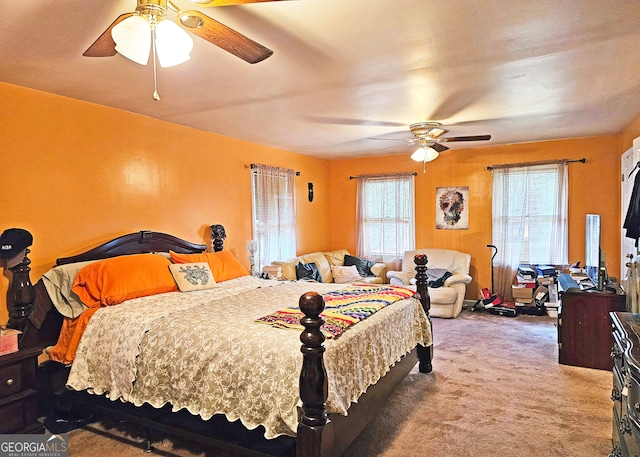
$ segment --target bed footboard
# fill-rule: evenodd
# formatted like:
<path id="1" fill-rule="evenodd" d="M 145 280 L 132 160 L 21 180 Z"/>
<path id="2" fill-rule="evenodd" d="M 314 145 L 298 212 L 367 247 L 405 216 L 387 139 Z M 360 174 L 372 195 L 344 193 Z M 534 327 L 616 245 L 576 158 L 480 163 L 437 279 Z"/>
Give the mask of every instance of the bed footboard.
<path id="1" fill-rule="evenodd" d="M 297 432 L 296 455 L 302 457 L 329 457 L 333 455 L 334 435 L 333 424 L 328 418 L 326 410 L 326 402 L 328 395 L 327 375 L 324 364 L 323 358 L 325 350 L 324 344 L 325 338 L 320 329 L 325 321 L 320 315 L 326 306 L 321 295 L 315 292 L 310 292 L 303 295 L 299 301 L 300 310 L 306 315 L 299 321 L 305 328 L 300 336 L 303 359 L 299 385 L 302 404 Z M 427 255 L 420 254 L 415 257 L 416 269 L 417 292 L 424 312 L 429 318 L 430 300 L 427 285 Z M 430 373 L 432 369 L 433 344 L 429 347 L 417 345 L 417 354 L 419 362 L 419 371 L 423 373 Z M 409 371 L 409 367 L 402 377 Z"/>
<path id="2" fill-rule="evenodd" d="M 429 318 L 430 305 L 430 296 L 428 290 L 428 285 L 427 266 L 428 259 L 425 254 L 417 254 L 414 259 L 414 263 L 416 264 L 416 280 L 417 292 L 424 311 L 427 317 Z M 432 370 L 433 348 L 433 344 L 427 348 L 421 345 L 416 346 L 419 360 L 419 371 L 422 373 L 430 373 Z M 431 331 L 433 330 L 430 318 Z"/>
<path id="3" fill-rule="evenodd" d="M 303 295 L 299 301 L 300 310 L 306 315 L 300 321 L 305 328 L 300 337 L 302 343 L 301 350 L 303 357 L 303 362 L 299 384 L 302 406 L 297 433 L 296 455 L 307 457 L 330 457 L 333 443 L 333 437 L 331 423 L 327 420 L 326 405 L 328 391 L 327 376 L 323 360 L 325 338 L 319 328 L 326 322 L 319 314 L 324 310 L 325 304 L 321 295 L 315 292 L 310 292 Z"/>

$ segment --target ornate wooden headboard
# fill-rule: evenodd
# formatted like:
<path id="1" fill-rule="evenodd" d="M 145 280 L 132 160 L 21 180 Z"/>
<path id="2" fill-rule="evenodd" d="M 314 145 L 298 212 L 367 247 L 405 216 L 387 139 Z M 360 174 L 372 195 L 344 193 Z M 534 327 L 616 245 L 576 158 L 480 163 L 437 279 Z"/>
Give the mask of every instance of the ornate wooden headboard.
<path id="1" fill-rule="evenodd" d="M 105 243 L 83 253 L 74 256 L 56 259 L 56 264 L 59 265 L 90 260 L 104 259 L 121 255 L 157 252 L 167 252 L 170 250 L 181 253 L 199 253 L 204 252 L 208 247 L 204 244 L 195 244 L 168 234 L 150 231 L 141 231 L 119 237 Z"/>
<path id="2" fill-rule="evenodd" d="M 10 287 L 11 295 L 18 298 L 7 304 L 10 316 L 17 316 L 19 310 L 20 318 L 12 321 L 12 327 L 24 331 L 20 341 L 21 348 L 38 346 L 42 347 L 56 343 L 62 321 L 62 317 L 53 306 L 41 279 L 33 286 L 28 278 L 30 261 L 26 255 L 21 264 L 13 268 L 14 274 Z M 118 237 L 77 255 L 56 259 L 56 266 L 83 261 L 104 259 L 121 255 L 172 251 L 180 253 L 201 253 L 207 251 L 207 245 L 194 243 L 185 240 L 165 233 L 144 230 Z M 215 252 L 222 251 L 226 234 L 223 225 L 211 225 L 211 237 L 212 247 Z"/>

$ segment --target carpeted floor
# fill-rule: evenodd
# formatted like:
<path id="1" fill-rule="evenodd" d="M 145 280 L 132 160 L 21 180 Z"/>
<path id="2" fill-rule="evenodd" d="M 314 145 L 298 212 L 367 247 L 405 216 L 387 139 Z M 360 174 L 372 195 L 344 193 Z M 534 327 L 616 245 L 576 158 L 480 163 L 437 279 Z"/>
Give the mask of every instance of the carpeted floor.
<path id="1" fill-rule="evenodd" d="M 458 319 L 433 319 L 435 345 L 434 372 L 428 375 L 420 374 L 415 368 L 393 394 L 383 415 L 370 424 L 346 452 L 344 457 L 400 457 L 423 456 L 435 457 L 606 456 L 611 450 L 611 372 L 559 365 L 557 355 L 555 319 L 544 316 L 520 316 L 513 318 L 489 315 L 483 311 L 471 312 L 465 310 Z M 140 456 L 141 437 L 127 433 L 130 429 L 105 422 L 69 432 L 70 456 Z M 166 438 L 154 444 L 156 454 L 168 456 L 225 456 L 230 455 L 216 450 L 195 447 Z"/>

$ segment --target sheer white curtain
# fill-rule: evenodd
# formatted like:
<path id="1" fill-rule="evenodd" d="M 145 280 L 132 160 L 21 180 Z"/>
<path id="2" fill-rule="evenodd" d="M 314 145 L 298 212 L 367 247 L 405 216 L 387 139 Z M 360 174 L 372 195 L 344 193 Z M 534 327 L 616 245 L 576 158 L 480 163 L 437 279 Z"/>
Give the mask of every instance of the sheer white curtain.
<path id="1" fill-rule="evenodd" d="M 567 265 L 568 253 L 568 166 L 566 160 L 557 163 L 512 167 L 493 167 L 492 224 L 492 242 L 498 249 L 494 264 L 495 292 L 507 298 L 511 297 L 511 285 L 519 264 L 536 264 Z"/>
<path id="2" fill-rule="evenodd" d="M 252 206 L 253 238 L 256 248 L 254 258 L 257 272 L 262 271 L 263 266 L 270 265 L 272 261 L 293 258 L 296 253 L 295 170 L 281 168 L 258 164 L 251 164 L 252 178 Z"/>
<path id="3" fill-rule="evenodd" d="M 358 177 L 356 218 L 357 240 L 357 255 L 373 261 L 385 262 L 392 269 L 399 270 L 405 250 L 415 250 L 415 205 L 414 201 L 415 175 L 411 173 L 388 175 L 371 175 Z"/>

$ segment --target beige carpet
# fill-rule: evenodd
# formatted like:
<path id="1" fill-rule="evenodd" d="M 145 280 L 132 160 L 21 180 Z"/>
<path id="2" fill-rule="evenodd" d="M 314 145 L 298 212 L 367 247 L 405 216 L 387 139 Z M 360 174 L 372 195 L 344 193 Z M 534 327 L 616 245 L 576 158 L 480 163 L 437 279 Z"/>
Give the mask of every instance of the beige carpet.
<path id="1" fill-rule="evenodd" d="M 398 457 L 421 456 L 438 457 L 583 456 L 606 456 L 611 450 L 611 374 L 605 371 L 558 365 L 557 356 L 555 319 L 536 316 L 503 317 L 490 315 L 483 311 L 471 312 L 465 310 L 457 320 L 434 319 L 435 356 L 433 373 L 425 376 L 414 369 L 391 397 L 384 414 L 369 425 L 347 451 L 344 457 Z M 105 423 L 69 432 L 70 456 L 140 456 L 140 438 L 127 434 L 131 428 Z M 218 450 L 193 447 L 166 438 L 154 444 L 157 454 L 169 456 L 228 456 Z"/>

